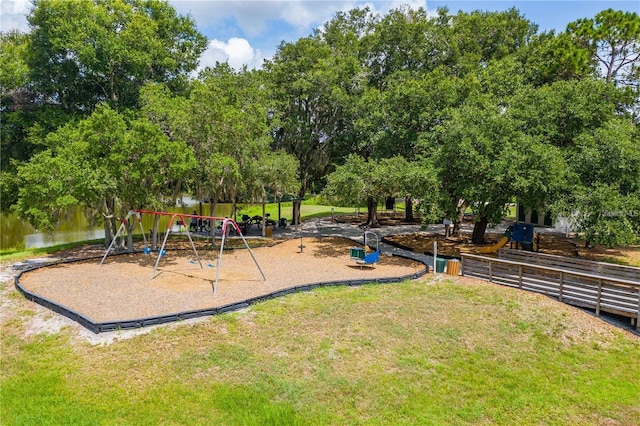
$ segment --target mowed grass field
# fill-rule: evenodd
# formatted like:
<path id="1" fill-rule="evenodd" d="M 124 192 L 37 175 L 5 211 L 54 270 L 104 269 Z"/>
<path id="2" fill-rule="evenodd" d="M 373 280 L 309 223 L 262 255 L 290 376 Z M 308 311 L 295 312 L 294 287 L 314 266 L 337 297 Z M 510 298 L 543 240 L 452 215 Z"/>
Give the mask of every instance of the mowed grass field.
<path id="1" fill-rule="evenodd" d="M 51 333 L 25 333 L 43 311 L 7 287 L 3 288 L 3 318 L 1 328 L 1 424 L 6 425 L 162 425 L 187 424 L 262 425 L 361 425 L 402 424 L 431 425 L 640 425 L 640 337 L 609 325 L 588 314 L 539 295 L 464 278 L 435 280 L 430 279 L 386 285 L 328 288 L 292 295 L 251 306 L 248 310 L 204 319 L 198 322 L 158 327 L 147 333 L 108 344 L 93 345 L 81 338 L 76 325 Z"/>

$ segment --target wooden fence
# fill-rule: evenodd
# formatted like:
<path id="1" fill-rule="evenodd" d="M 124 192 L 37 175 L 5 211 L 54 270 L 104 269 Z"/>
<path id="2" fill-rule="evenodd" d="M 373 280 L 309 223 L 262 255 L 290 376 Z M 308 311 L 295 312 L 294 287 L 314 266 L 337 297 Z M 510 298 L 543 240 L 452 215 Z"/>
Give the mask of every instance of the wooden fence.
<path id="1" fill-rule="evenodd" d="M 597 316 L 602 312 L 608 312 L 629 317 L 638 330 L 640 323 L 640 281 L 572 269 L 570 266 L 553 266 L 468 254 L 462 254 L 462 262 L 461 267 L 462 275 L 483 279 L 493 282 L 530 291 L 538 292 L 556 298 L 562 302 L 576 306 L 594 309 Z"/>
<path id="2" fill-rule="evenodd" d="M 535 252 L 529 252 L 521 250 L 503 249 L 498 251 L 499 258 L 509 260 L 563 269 L 613 277 L 640 282 L 640 268 L 601 262 L 597 262 L 584 259 L 566 257 Z"/>

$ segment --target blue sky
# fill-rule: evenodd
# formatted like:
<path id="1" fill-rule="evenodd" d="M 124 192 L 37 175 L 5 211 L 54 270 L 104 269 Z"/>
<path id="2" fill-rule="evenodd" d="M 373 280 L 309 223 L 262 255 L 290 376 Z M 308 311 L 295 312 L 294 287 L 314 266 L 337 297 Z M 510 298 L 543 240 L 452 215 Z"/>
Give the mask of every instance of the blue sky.
<path id="1" fill-rule="evenodd" d="M 381 1 L 337 0 L 322 1 L 318 0 L 168 0 L 180 14 L 190 14 L 195 20 L 199 30 L 209 38 L 209 46 L 201 60 L 201 66 L 214 65 L 216 61 L 229 61 L 230 65 L 237 68 L 245 64 L 252 68 L 259 67 L 264 59 L 272 57 L 281 41 L 292 42 L 307 35 L 333 17 L 337 11 L 347 11 L 356 7 L 368 6 L 379 14 L 407 3 L 414 8 L 422 7 L 433 13 L 440 7 L 446 7 L 454 14 L 460 10 L 467 12 L 475 10 L 500 11 L 515 7 L 526 18 L 539 25 L 540 31 L 552 30 L 563 31 L 568 23 L 581 18 L 590 18 L 600 11 L 609 8 L 640 13 L 640 0 L 579 1 L 575 0 L 559 1 L 541 0 L 519 1 L 482 1 L 478 0 L 460 1 L 401 0 Z M 31 6 L 31 0 L 0 0 L 0 30 L 6 31 L 12 28 L 28 31 L 25 17 Z"/>

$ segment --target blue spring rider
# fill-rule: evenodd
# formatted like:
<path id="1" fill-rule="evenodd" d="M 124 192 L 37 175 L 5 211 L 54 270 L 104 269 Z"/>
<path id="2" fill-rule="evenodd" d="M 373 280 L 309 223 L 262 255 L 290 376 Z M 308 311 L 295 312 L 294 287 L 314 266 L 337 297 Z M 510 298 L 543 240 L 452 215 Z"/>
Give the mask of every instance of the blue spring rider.
<path id="1" fill-rule="evenodd" d="M 350 250 L 350 259 L 354 261 L 362 266 L 365 265 L 372 265 L 378 262 L 380 258 L 380 254 L 378 236 L 373 232 L 365 230 L 364 233 L 364 247 L 352 247 Z M 370 243 L 370 237 L 374 237 L 372 238 L 375 239 L 375 249 L 372 249 Z M 368 248 L 373 251 L 368 252 Z"/>

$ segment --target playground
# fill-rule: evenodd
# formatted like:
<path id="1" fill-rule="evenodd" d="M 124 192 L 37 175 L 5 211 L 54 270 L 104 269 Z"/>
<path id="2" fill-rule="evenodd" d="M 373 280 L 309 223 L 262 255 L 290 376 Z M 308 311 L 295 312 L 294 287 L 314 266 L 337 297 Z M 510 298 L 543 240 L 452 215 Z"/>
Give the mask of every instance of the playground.
<path id="1" fill-rule="evenodd" d="M 460 257 L 461 253 L 480 254 L 481 248 L 495 246 L 503 237 L 503 233 L 487 233 L 485 245 L 479 246 L 471 243 L 471 232 L 462 232 L 459 238 L 451 237 L 445 238 L 443 233 L 423 232 L 393 235 L 383 238 L 384 242 L 411 250 L 417 253 L 432 252 L 434 240 L 438 242 L 438 252 L 442 255 L 454 257 Z M 631 265 L 640 266 L 640 247 L 617 247 L 611 248 L 604 246 L 597 246 L 588 248 L 584 248 L 584 242 L 576 242 L 575 238 L 567 237 L 560 234 L 541 234 L 539 242 L 539 252 L 572 258 L 576 257 L 576 249 L 580 258 L 596 261 L 620 263 Z M 495 257 L 496 253 L 486 253 L 484 254 Z M 505 247 L 509 248 L 511 246 L 508 242 Z"/>
<path id="2" fill-rule="evenodd" d="M 65 263 L 23 273 L 19 282 L 25 290 L 74 311 L 95 322 L 107 322 L 131 320 L 221 307 L 303 285 L 333 282 L 346 284 L 362 280 L 369 282 L 418 274 L 426 268 L 422 263 L 399 257 L 383 255 L 375 265 L 362 268 L 350 260 L 349 251 L 355 242 L 345 238 L 306 238 L 288 240 L 270 247 L 260 247 L 251 249 L 266 279 L 261 274 L 247 249 L 225 250 L 220 267 L 217 294 L 213 294 L 217 263 L 212 260 L 218 255 L 215 251 L 200 252 L 203 268 L 197 263 L 189 250 L 168 250 L 159 262 L 155 278 L 151 278 L 156 259 L 153 254 L 135 253 L 107 257 L 102 266 L 94 259 L 79 262 Z"/>
<path id="3" fill-rule="evenodd" d="M 16 283 L 27 298 L 75 320 L 96 333 L 121 328 L 132 328 L 235 310 L 259 301 L 293 292 L 308 290 L 323 285 L 359 285 L 364 283 L 397 281 L 416 278 L 427 272 L 424 260 L 410 260 L 411 253 L 403 252 L 402 256 L 392 256 L 388 246 L 382 254 L 379 248 L 380 243 L 401 248 L 417 254 L 430 253 L 437 241 L 439 256 L 459 257 L 463 254 L 477 254 L 489 248 L 489 256 L 497 256 L 495 247 L 509 247 L 513 242 L 505 244 L 505 233 L 487 233 L 487 244 L 479 247 L 470 243 L 468 232 L 454 238 L 435 232 L 417 231 L 417 225 L 402 223 L 373 231 L 327 219 L 315 221 L 303 231 L 278 229 L 281 237 L 245 239 L 234 220 L 224 218 L 222 228 L 234 236 L 229 238 L 226 231 L 215 241 L 200 238 L 183 227 L 174 235 L 168 231 L 158 241 L 158 247 L 152 250 L 146 237 L 135 244 L 135 253 L 111 251 L 119 235 L 115 235 L 108 251 L 98 250 L 88 258 L 86 252 L 78 259 L 24 272 Z M 557 234 L 544 234 L 537 240 L 539 252 L 573 258 L 577 246 L 575 241 Z M 581 249 L 580 257 L 606 261 L 609 251 Z M 172 230 L 175 219 L 187 224 L 190 215 L 156 213 L 169 219 L 165 229 Z M 131 224 L 142 227 L 141 212 L 132 212 L 128 217 Z M 124 231 L 125 220 L 118 233 Z M 516 227 L 508 227 L 509 233 Z M 630 249 L 631 254 L 639 253 Z"/>

